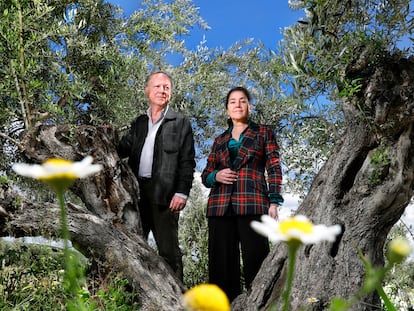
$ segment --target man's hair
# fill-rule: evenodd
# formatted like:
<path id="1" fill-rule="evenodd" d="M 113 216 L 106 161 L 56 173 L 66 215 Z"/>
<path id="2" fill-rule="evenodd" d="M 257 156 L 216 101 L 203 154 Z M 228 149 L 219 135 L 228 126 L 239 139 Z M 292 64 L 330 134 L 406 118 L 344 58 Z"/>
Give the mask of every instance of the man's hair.
<path id="1" fill-rule="evenodd" d="M 171 83 L 171 87 L 173 86 L 173 82 L 172 78 L 170 74 L 166 72 L 161 70 L 156 70 L 158 71 L 152 71 L 146 78 L 145 83 L 145 87 L 148 86 L 149 82 L 154 75 L 158 74 L 162 74 L 166 76 L 167 76 Z"/>

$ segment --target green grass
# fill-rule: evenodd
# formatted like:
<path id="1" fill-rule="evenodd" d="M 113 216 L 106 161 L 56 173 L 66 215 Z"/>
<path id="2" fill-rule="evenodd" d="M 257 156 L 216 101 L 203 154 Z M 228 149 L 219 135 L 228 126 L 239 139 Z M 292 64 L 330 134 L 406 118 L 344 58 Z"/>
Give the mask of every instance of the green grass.
<path id="1" fill-rule="evenodd" d="M 20 242 L 6 242 L 0 238 L 0 310 L 28 310 L 32 311 L 65 310 L 68 298 L 63 286 L 64 259 L 63 250 L 47 246 L 27 244 Z M 86 282 L 80 294 L 88 310 L 139 310 L 138 297 L 133 291 L 127 280 L 120 275 L 100 265 L 98 269 L 93 269 L 94 273 L 87 273 Z M 85 265 L 85 270 L 92 272 L 89 265 Z"/>

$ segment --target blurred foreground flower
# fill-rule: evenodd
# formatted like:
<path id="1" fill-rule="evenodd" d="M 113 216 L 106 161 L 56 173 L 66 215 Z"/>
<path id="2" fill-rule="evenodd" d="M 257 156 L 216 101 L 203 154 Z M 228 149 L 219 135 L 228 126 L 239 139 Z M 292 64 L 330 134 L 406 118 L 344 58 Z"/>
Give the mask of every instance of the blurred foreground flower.
<path id="1" fill-rule="evenodd" d="M 69 240 L 70 240 L 66 210 L 64 200 L 64 193 L 73 183 L 77 178 L 85 178 L 102 170 L 102 165 L 98 164 L 92 164 L 93 160 L 92 156 L 87 156 L 82 161 L 74 162 L 68 160 L 55 158 L 49 159 L 42 164 L 33 164 L 17 163 L 13 165 L 12 169 L 18 174 L 27 177 L 33 178 L 44 182 L 53 188 L 57 195 L 60 209 L 62 238 L 64 241 L 64 251 L 65 263 L 64 282 L 65 290 L 73 297 L 67 304 L 67 310 L 72 311 L 77 311 L 86 310 L 82 300 L 80 299 L 81 285 L 84 280 L 80 272 L 83 273 L 81 265 L 79 261 L 78 254 L 69 249 Z"/>
<path id="2" fill-rule="evenodd" d="M 226 295 L 217 285 L 211 284 L 201 284 L 192 288 L 185 292 L 183 299 L 183 303 L 185 310 L 192 311 L 230 311 L 230 304 L 228 299 Z"/>
<path id="3" fill-rule="evenodd" d="M 396 311 L 400 310 L 394 304 L 388 296 L 382 285 L 385 275 L 392 270 L 395 265 L 401 263 L 410 255 L 413 250 L 408 241 L 405 237 L 397 237 L 391 240 L 387 248 L 387 258 L 388 260 L 385 266 L 374 265 L 365 257 L 360 249 L 358 249 L 358 253 L 364 265 L 366 270 L 364 283 L 360 290 L 351 297 L 347 299 L 336 297 L 332 300 L 329 310 L 336 311 L 348 310 L 360 300 L 364 296 L 371 292 L 376 291 L 380 297 L 384 306 L 383 309 L 390 311 Z"/>
<path id="4" fill-rule="evenodd" d="M 74 181 L 79 178 L 84 178 L 96 173 L 102 169 L 102 165 L 98 164 L 92 164 L 93 160 L 92 156 L 87 156 L 82 161 L 76 162 L 69 161 L 69 160 L 54 158 L 49 159 L 42 164 L 35 164 L 17 163 L 12 166 L 13 170 L 18 174 L 27 177 L 33 178 L 47 183 L 55 189 L 62 190 L 69 188 Z"/>
<path id="5" fill-rule="evenodd" d="M 293 283 L 294 272 L 296 256 L 297 251 L 302 244 L 312 244 L 324 241 L 335 242 L 336 236 L 340 234 L 342 229 L 340 225 L 329 226 L 321 225 L 315 225 L 305 216 L 299 215 L 283 220 L 279 222 L 267 215 L 262 215 L 261 220 L 263 222 L 253 221 L 251 222 L 251 226 L 256 232 L 269 238 L 270 241 L 274 243 L 281 241 L 283 241 L 287 244 L 288 248 L 289 261 L 288 266 L 288 272 L 286 288 L 283 294 L 284 304 L 282 311 L 286 311 L 289 310 L 289 305 L 290 295 Z"/>
<path id="6" fill-rule="evenodd" d="M 393 264 L 397 264 L 401 263 L 410 255 L 413 250 L 408 240 L 402 237 L 397 237 L 391 241 L 388 248 L 387 257 L 390 263 Z"/>
<path id="7" fill-rule="evenodd" d="M 324 241 L 328 241 L 333 242 L 338 234 L 342 231 L 339 225 L 330 226 L 320 225 L 313 225 L 311 221 L 305 216 L 299 215 L 283 220 L 279 222 L 267 215 L 263 215 L 261 218 L 262 222 L 254 221 L 251 224 L 252 228 L 258 233 L 268 237 L 270 241 L 275 243 L 280 241 L 289 242 L 298 241 L 304 244 L 312 244 Z"/>
<path id="8" fill-rule="evenodd" d="M 408 240 L 404 237 L 395 237 L 388 245 L 386 254 L 388 261 L 384 267 L 380 266 L 373 266 L 371 262 L 363 255 L 361 250 L 358 250 L 359 255 L 364 264 L 366 271 L 366 277 L 363 286 L 357 294 L 345 303 L 350 306 L 358 301 L 359 297 L 376 290 L 381 298 L 386 310 L 391 311 L 396 311 L 398 310 L 390 299 L 382 286 L 383 280 L 386 274 L 393 269 L 394 265 L 402 263 L 412 252 L 412 248 L 410 245 Z"/>

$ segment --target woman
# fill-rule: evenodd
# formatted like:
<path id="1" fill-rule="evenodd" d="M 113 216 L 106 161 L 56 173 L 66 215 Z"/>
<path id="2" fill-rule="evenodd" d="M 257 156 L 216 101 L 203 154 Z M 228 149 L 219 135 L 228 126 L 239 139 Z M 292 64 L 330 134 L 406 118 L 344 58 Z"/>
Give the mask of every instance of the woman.
<path id="1" fill-rule="evenodd" d="M 242 256 L 245 287 L 249 288 L 263 261 L 269 252 L 269 244 L 267 239 L 253 231 L 250 226 L 251 220 L 260 220 L 261 214 L 268 214 L 274 218 L 278 218 L 278 208 L 283 202 L 283 198 L 280 193 L 282 178 L 278 146 L 275 135 L 270 127 L 252 122 L 249 117 L 251 96 L 245 87 L 235 87 L 228 92 L 225 103 L 229 119 L 229 128 L 215 140 L 205 168 L 202 173 L 203 184 L 211 189 L 208 200 L 207 211 L 209 234 L 209 282 L 217 285 L 223 289 L 231 301 L 241 293 L 240 244 Z M 267 182 L 265 176 L 267 170 Z"/>

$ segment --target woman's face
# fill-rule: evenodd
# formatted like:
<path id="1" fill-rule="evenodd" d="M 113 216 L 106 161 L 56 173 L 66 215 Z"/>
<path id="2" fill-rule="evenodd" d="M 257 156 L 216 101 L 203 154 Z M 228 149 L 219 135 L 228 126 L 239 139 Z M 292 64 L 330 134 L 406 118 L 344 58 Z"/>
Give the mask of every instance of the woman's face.
<path id="1" fill-rule="evenodd" d="M 248 121 L 250 106 L 249 100 L 243 91 L 236 90 L 231 93 L 228 100 L 227 107 L 227 112 L 230 118 L 234 121 L 242 122 L 246 122 Z"/>

